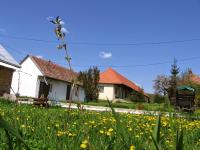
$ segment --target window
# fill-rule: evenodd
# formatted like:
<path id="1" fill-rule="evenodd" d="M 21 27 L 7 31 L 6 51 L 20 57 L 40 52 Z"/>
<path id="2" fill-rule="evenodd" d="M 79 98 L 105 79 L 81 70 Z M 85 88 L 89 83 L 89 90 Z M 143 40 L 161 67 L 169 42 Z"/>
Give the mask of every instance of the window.
<path id="1" fill-rule="evenodd" d="M 102 93 L 104 92 L 104 86 L 99 86 L 98 89 L 99 87 L 99 92 Z"/>
<path id="2" fill-rule="evenodd" d="M 49 92 L 52 92 L 52 84 L 49 84 Z"/>
<path id="3" fill-rule="evenodd" d="M 75 96 L 78 96 L 79 91 L 79 87 L 76 87 L 75 92 Z"/>

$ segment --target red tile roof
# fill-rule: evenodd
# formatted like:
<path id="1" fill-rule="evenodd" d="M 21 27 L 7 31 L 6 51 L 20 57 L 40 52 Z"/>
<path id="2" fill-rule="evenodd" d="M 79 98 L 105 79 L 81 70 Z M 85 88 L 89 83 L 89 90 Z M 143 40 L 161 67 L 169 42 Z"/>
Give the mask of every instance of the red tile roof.
<path id="1" fill-rule="evenodd" d="M 199 84 L 200 86 L 200 76 L 196 75 L 197 74 L 192 74 L 191 77 L 192 82 L 196 84 Z"/>
<path id="2" fill-rule="evenodd" d="M 145 95 L 145 96 L 149 96 L 143 92 L 142 88 L 141 88 L 131 81 L 129 80 L 125 77 L 120 74 L 111 68 L 108 68 L 107 70 L 101 73 L 100 74 L 100 79 L 99 83 L 106 84 L 121 84 L 126 86 L 136 91 Z"/>
<path id="3" fill-rule="evenodd" d="M 55 79 L 69 82 L 72 82 L 72 79 L 78 75 L 77 73 L 73 72 L 66 68 L 58 65 L 50 61 L 45 60 L 37 57 L 35 56 L 30 56 L 30 57 L 44 76 Z"/>

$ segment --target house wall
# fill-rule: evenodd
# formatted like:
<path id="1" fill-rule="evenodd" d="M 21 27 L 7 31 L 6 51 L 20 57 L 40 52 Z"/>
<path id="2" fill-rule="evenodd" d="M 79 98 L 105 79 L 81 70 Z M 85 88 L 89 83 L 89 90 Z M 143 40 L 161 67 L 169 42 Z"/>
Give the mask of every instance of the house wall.
<path id="1" fill-rule="evenodd" d="M 75 101 L 79 101 L 84 102 L 85 98 L 85 93 L 83 88 L 79 86 L 78 89 L 77 93 L 79 94 L 73 93 L 72 100 Z"/>
<path id="2" fill-rule="evenodd" d="M 19 93 L 21 97 L 22 96 L 34 97 L 38 97 L 39 91 L 40 82 L 43 81 L 44 81 L 43 75 L 37 67 L 30 57 L 29 57 L 21 64 L 21 68 L 17 70 L 13 73 L 12 84 L 13 85 L 11 85 L 14 91 L 15 92 L 11 91 L 12 94 Z M 66 100 L 67 84 L 69 84 L 69 83 L 62 81 L 51 79 L 47 79 L 46 77 L 47 83 L 52 84 L 52 88 L 50 92 L 49 93 L 49 98 L 53 100 L 59 101 L 60 100 Z M 74 100 L 78 100 L 84 101 L 85 95 L 83 89 L 79 88 L 79 93 L 78 91 L 79 97 L 76 96 L 75 93 L 73 94 L 72 99 Z"/>
<path id="3" fill-rule="evenodd" d="M 114 87 L 116 87 L 112 84 L 99 84 L 99 86 L 103 86 L 104 87 L 104 91 L 102 92 L 103 93 L 99 92 L 99 99 L 106 100 L 107 100 L 108 97 L 108 100 L 113 100 L 115 98 Z"/>
<path id="4" fill-rule="evenodd" d="M 53 89 L 49 91 L 49 98 L 53 100 L 59 101 L 60 100 L 64 100 L 62 101 L 66 100 L 67 84 L 68 83 L 60 81 L 54 80 L 50 80 L 52 81 L 48 81 L 48 84 L 51 84 L 52 88 Z"/>
<path id="5" fill-rule="evenodd" d="M 12 69 L 0 66 L 0 95 L 3 95 L 5 93 L 10 93 L 10 90 L 12 78 L 13 72 L 14 70 Z"/>
<path id="6" fill-rule="evenodd" d="M 22 96 L 37 97 L 38 95 L 38 91 L 39 85 L 38 87 L 39 82 L 38 80 L 38 76 L 42 76 L 42 73 L 40 71 L 31 59 L 29 56 L 21 65 L 21 68 L 17 70 L 13 73 L 12 83 L 11 85 L 14 91 L 15 92 L 11 91 L 11 93 L 18 93 Z"/>
<path id="7" fill-rule="evenodd" d="M 71 84 L 63 81 L 62 81 L 50 79 L 47 79 L 48 84 L 51 84 L 52 88 L 49 92 L 49 96 L 48 97 L 53 100 L 59 101 L 62 100 L 60 101 L 65 101 L 66 99 L 67 89 L 67 85 Z M 77 93 L 73 93 L 72 100 L 76 101 L 81 100 L 79 101 L 84 101 L 85 96 L 84 91 L 80 86 L 78 89 L 78 92 Z"/>

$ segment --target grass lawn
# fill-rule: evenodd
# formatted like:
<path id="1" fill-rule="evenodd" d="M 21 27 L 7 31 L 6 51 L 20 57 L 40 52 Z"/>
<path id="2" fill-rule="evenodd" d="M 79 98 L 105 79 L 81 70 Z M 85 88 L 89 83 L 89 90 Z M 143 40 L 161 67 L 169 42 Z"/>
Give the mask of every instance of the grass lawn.
<path id="1" fill-rule="evenodd" d="M 0 100 L 0 114 L 12 127 L 20 132 L 22 137 L 31 149 L 36 150 L 64 150 L 62 149 L 75 150 L 83 149 L 92 150 L 127 150 L 131 148 L 138 150 L 142 149 L 147 150 L 155 149 L 151 135 L 152 135 L 156 122 L 156 117 L 154 116 L 141 115 L 123 114 L 117 114 L 116 117 L 110 112 L 96 112 L 72 110 L 71 111 L 64 109 L 53 107 L 47 109 L 40 107 L 35 107 L 31 105 L 18 105 Z M 159 141 L 161 148 L 166 150 L 175 149 L 176 145 L 176 131 L 182 129 L 183 131 L 183 141 L 185 150 L 189 149 L 198 150 L 200 149 L 200 120 L 188 120 L 181 118 L 175 118 L 161 117 L 160 132 L 158 132 L 160 136 Z M 0 128 L 0 150 L 8 149 L 8 139 L 4 130 Z M 17 149 L 16 144 L 16 140 L 13 136 L 11 139 L 15 143 L 13 149 Z"/>
<path id="2" fill-rule="evenodd" d="M 169 108 L 171 112 L 172 111 L 174 110 L 172 106 L 170 106 L 170 108 L 163 103 L 155 103 L 135 102 L 128 103 L 120 102 L 115 102 L 117 103 L 112 103 L 113 107 L 115 108 L 119 108 L 136 109 L 144 110 L 155 111 L 169 111 Z M 95 102 L 87 102 L 81 103 L 85 105 L 102 106 L 109 107 L 109 105 L 107 101 L 99 100 L 101 101 Z"/>

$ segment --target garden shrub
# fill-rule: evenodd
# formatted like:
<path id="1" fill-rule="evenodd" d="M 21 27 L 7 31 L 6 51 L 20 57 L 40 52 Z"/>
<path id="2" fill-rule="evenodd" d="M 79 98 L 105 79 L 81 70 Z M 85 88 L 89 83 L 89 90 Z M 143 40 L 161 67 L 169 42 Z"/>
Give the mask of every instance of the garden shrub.
<path id="1" fill-rule="evenodd" d="M 200 94 L 197 94 L 195 99 L 195 103 L 196 107 L 200 107 Z"/>
<path id="2" fill-rule="evenodd" d="M 137 92 L 132 92 L 128 95 L 127 99 L 133 102 L 145 102 L 144 95 L 141 94 Z"/>
<path id="3" fill-rule="evenodd" d="M 138 103 L 136 106 L 136 109 L 140 110 L 144 110 L 144 105 L 142 103 Z"/>
<path id="4" fill-rule="evenodd" d="M 154 94 L 153 101 L 155 103 L 165 103 L 166 99 L 167 98 L 161 95 L 156 94 L 155 96 Z"/>

